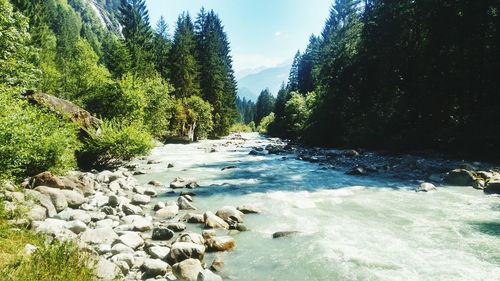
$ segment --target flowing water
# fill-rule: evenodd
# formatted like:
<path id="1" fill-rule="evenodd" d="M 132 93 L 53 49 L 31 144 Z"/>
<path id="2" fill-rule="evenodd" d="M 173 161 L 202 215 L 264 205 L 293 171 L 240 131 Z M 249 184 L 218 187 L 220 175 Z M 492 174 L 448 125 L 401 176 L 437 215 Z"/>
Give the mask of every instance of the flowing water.
<path id="1" fill-rule="evenodd" d="M 296 160 L 293 155 L 283 156 L 274 155 L 258 156 L 247 155 L 252 146 L 264 146 L 268 141 L 253 134 L 246 134 L 247 141 L 241 145 L 217 146 L 217 152 L 210 152 L 212 145 L 226 144 L 228 140 L 206 141 L 186 145 L 170 144 L 155 148 L 149 158 L 161 160 L 161 164 L 141 166 L 150 170 L 148 174 L 136 177 L 144 184 L 153 178 L 167 184 L 177 176 L 197 179 L 202 188 L 197 189 L 194 203 L 200 214 L 207 210 L 215 211 L 225 205 L 237 206 L 248 203 L 258 206 L 264 212 L 259 215 L 245 215 L 245 225 L 252 230 L 235 235 L 238 247 L 235 251 L 217 254 L 226 262 L 222 276 L 229 280 L 416 280 L 500 280 L 500 197 L 486 196 L 481 192 L 468 187 L 441 187 L 437 192 L 416 193 L 408 183 L 389 180 L 353 177 L 334 170 L 325 170 L 318 164 Z M 302 234 L 279 239 L 272 239 L 273 232 L 298 229 Z M 175 200 L 178 195 L 165 192 L 160 200 Z M 191 229 L 201 232 L 201 225 L 189 225 Z M 222 171 L 223 167 L 233 165 L 238 168 Z M 206 256 L 206 262 L 210 263 L 214 254 Z M 167 169 L 167 163 L 172 163 L 174 168 Z"/>

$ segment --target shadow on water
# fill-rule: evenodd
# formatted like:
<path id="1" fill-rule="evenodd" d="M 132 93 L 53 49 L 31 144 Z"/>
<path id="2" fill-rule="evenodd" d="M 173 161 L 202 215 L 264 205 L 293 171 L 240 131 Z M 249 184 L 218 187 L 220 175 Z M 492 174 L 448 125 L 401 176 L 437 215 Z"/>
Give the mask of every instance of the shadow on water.
<path id="1" fill-rule="evenodd" d="M 500 222 L 473 222 L 469 224 L 478 231 L 487 235 L 500 237 Z"/>

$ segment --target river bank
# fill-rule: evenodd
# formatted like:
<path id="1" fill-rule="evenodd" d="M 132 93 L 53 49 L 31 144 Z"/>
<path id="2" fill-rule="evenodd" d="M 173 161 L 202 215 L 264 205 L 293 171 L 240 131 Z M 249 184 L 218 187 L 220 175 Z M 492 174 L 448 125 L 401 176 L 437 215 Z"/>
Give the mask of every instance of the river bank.
<path id="1" fill-rule="evenodd" d="M 59 183 L 57 179 L 27 182 L 28 192 L 40 197 L 38 205 L 49 202 L 61 204 L 51 218 L 43 220 L 42 208 L 33 207 L 29 213 L 41 215 L 33 225 L 34 229 L 60 239 L 75 238 L 82 242 L 81 246 L 99 255 L 98 272 L 102 277 L 120 276 L 125 280 L 149 279 L 160 275 L 165 280 L 181 279 L 182 272 L 192 272 L 188 280 L 195 280 L 201 272 L 203 280 L 314 280 L 484 280 L 498 275 L 500 262 L 498 231 L 499 199 L 469 187 L 438 186 L 436 191 L 425 193 L 413 192 L 422 181 L 433 180 L 420 175 L 433 175 L 434 171 L 411 173 L 404 179 L 391 176 L 404 168 L 394 168 L 388 172 L 372 172 L 362 175 L 349 175 L 354 165 L 369 164 L 372 157 L 395 164 L 400 162 L 382 156 L 349 151 L 327 151 L 291 147 L 277 139 L 266 139 L 254 134 L 242 134 L 220 140 L 204 141 L 187 145 L 175 144 L 161 145 L 154 149 L 150 156 L 135 160 L 114 172 L 74 173 Z M 243 214 L 226 206 L 238 207 L 246 213 L 253 211 L 261 214 Z M 81 197 L 65 190 L 69 188 L 81 191 Z M 339 163 L 337 167 L 321 159 L 324 153 L 327 160 Z M 207 231 L 206 227 L 219 227 L 215 232 Z M 40 188 L 51 184 L 54 189 Z M 22 196 L 10 193 L 9 198 Z M 410 166 L 400 163 L 408 171 Z M 449 169 L 457 168 L 453 162 Z"/>

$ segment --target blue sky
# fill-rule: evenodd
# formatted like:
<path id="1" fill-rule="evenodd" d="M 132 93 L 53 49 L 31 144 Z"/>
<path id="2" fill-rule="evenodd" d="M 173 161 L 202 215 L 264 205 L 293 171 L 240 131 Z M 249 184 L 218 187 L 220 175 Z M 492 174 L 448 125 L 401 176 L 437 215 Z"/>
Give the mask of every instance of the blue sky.
<path id="1" fill-rule="evenodd" d="M 188 11 L 192 16 L 196 16 L 202 5 L 208 10 L 212 9 L 217 12 L 222 20 L 231 43 L 235 72 L 264 67 L 272 67 L 290 61 L 295 53 L 299 49 L 303 50 L 307 44 L 309 36 L 313 33 L 319 34 L 329 13 L 329 8 L 333 0 L 146 0 L 150 15 L 152 25 L 155 26 L 160 16 L 164 16 L 170 27 L 171 35 L 175 27 L 175 22 L 179 14 L 184 11 Z"/>

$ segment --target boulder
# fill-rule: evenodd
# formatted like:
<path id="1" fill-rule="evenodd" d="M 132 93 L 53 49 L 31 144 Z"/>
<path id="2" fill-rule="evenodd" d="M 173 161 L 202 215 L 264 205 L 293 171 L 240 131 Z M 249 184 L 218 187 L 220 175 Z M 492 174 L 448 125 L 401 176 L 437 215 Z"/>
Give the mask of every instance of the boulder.
<path id="1" fill-rule="evenodd" d="M 186 229 L 186 225 L 183 223 L 177 222 L 179 223 L 171 223 L 167 225 L 167 228 L 175 232 L 181 232 L 185 230 Z"/>
<path id="2" fill-rule="evenodd" d="M 131 203 L 135 205 L 144 205 L 148 204 L 151 200 L 151 197 L 147 195 L 137 194 L 135 194 L 132 198 L 132 199 Z"/>
<path id="3" fill-rule="evenodd" d="M 174 232 L 166 227 L 157 227 L 153 229 L 152 234 L 152 239 L 155 240 L 167 240 L 171 239 L 174 235 Z"/>
<path id="4" fill-rule="evenodd" d="M 77 220 L 81 221 L 86 224 L 91 222 L 91 215 L 87 212 L 83 210 L 75 209 L 71 209 L 67 208 L 56 215 L 53 217 L 55 218 L 67 221 Z"/>
<path id="5" fill-rule="evenodd" d="M 144 273 L 143 278 L 152 278 L 158 276 L 163 276 L 166 274 L 170 267 L 170 265 L 163 261 L 159 259 L 146 259 L 141 267 L 141 269 Z"/>
<path id="6" fill-rule="evenodd" d="M 229 236 L 222 236 L 218 237 L 214 237 L 207 240 L 206 243 L 207 247 L 207 251 L 213 252 L 220 251 L 226 251 L 233 250 L 236 246 L 236 242 L 234 238 Z"/>
<path id="7" fill-rule="evenodd" d="M 281 232 L 277 232 L 273 233 L 272 237 L 276 239 L 277 238 L 287 237 L 296 235 L 300 233 L 299 231 L 279 231 Z"/>
<path id="8" fill-rule="evenodd" d="M 31 185 L 34 187 L 43 186 L 60 189 L 64 189 L 65 185 L 63 181 L 59 177 L 52 175 L 52 173 L 48 171 L 35 175 L 31 180 Z"/>
<path id="9" fill-rule="evenodd" d="M 415 189 L 416 192 L 426 192 L 435 191 L 437 190 L 434 184 L 425 182 L 420 185 L 420 186 Z"/>
<path id="10" fill-rule="evenodd" d="M 444 180 L 445 183 L 449 185 L 458 186 L 472 186 L 474 182 L 475 178 L 473 172 L 463 169 L 457 169 L 450 171 L 446 176 Z"/>
<path id="11" fill-rule="evenodd" d="M 82 193 L 79 192 L 75 190 L 61 190 L 61 191 L 64 195 L 66 199 L 68 206 L 72 208 L 77 208 L 82 205 L 86 201 L 85 198 Z"/>
<path id="12" fill-rule="evenodd" d="M 27 218 L 32 221 L 42 221 L 46 219 L 47 217 L 47 209 L 37 204 L 32 205 L 34 206 L 30 206 L 30 208 L 26 215 L 27 215 Z"/>
<path id="13" fill-rule="evenodd" d="M 152 197 L 157 197 L 158 194 L 157 191 L 152 188 L 148 187 L 146 187 L 144 191 L 144 194 L 149 196 Z"/>
<path id="14" fill-rule="evenodd" d="M 221 218 L 212 213 L 212 212 L 209 211 L 204 214 L 205 229 L 206 228 L 216 228 L 229 229 L 229 224 L 227 223 Z"/>
<path id="15" fill-rule="evenodd" d="M 134 254 L 134 249 L 122 243 L 118 243 L 114 245 L 113 246 L 110 250 L 111 254 L 115 255 L 119 254 L 124 253 Z"/>
<path id="16" fill-rule="evenodd" d="M 224 266 L 224 262 L 220 257 L 216 257 L 213 261 L 210 267 L 210 269 L 217 272 L 222 270 Z"/>
<path id="17" fill-rule="evenodd" d="M 175 264 L 174 264 L 172 268 L 173 273 L 178 280 L 183 281 L 197 281 L 199 273 L 203 271 L 203 269 L 199 260 L 195 259 L 187 259 L 183 261 Z"/>
<path id="18" fill-rule="evenodd" d="M 35 190 L 39 192 L 48 196 L 50 196 L 49 197 L 57 212 L 59 212 L 67 208 L 68 207 L 68 203 L 66 199 L 66 197 L 63 193 L 62 190 L 45 186 L 37 186 Z"/>
<path id="19" fill-rule="evenodd" d="M 46 215 L 49 217 L 54 217 L 57 213 L 57 212 L 49 196 L 34 190 L 25 190 L 26 194 L 30 197 L 34 199 L 37 203 L 46 209 Z"/>
<path id="20" fill-rule="evenodd" d="M 247 204 L 236 207 L 238 208 L 236 209 L 244 214 L 256 214 L 261 213 L 261 210 L 255 206 Z"/>
<path id="21" fill-rule="evenodd" d="M 157 211 L 166 207 L 164 202 L 158 202 L 154 205 L 153 210 L 156 211 Z"/>
<path id="22" fill-rule="evenodd" d="M 106 228 L 90 229 L 80 234 L 80 238 L 82 242 L 93 245 L 106 244 L 112 244 L 117 238 L 118 240 L 118 235 L 116 234 L 112 228 L 104 227 Z"/>
<path id="23" fill-rule="evenodd" d="M 162 260 L 166 258 L 170 251 L 170 248 L 161 246 L 152 246 L 147 249 L 147 253 L 153 258 L 158 259 L 162 259 Z"/>
<path id="24" fill-rule="evenodd" d="M 133 267 L 135 262 L 134 255 L 129 253 L 123 253 L 113 256 L 111 260 L 119 265 L 120 265 L 119 262 L 124 262 L 126 263 L 128 268 L 127 267 L 127 271 L 128 269 Z M 123 267 L 122 270 L 123 272 Z"/>
<path id="25" fill-rule="evenodd" d="M 242 223 L 244 214 L 236 209 L 235 207 L 230 206 L 226 206 L 216 211 L 216 215 L 221 218 L 225 221 L 229 223 L 235 222 Z"/>
<path id="26" fill-rule="evenodd" d="M 151 217 L 143 217 L 139 215 L 130 215 L 122 218 L 122 221 L 126 224 L 132 225 L 134 230 L 143 232 L 151 229 L 153 225 L 152 222 Z"/>
<path id="27" fill-rule="evenodd" d="M 218 275 L 214 273 L 210 270 L 209 269 L 205 269 L 201 271 L 200 271 L 197 277 L 197 281 L 223 281 L 223 279 Z"/>
<path id="28" fill-rule="evenodd" d="M 48 235 L 55 238 L 56 240 L 63 241 L 72 240 L 76 238 L 76 234 L 69 230 L 65 228 L 66 221 L 55 219 L 50 219 L 50 218 L 43 221 L 35 221 L 32 226 L 34 231 L 37 233 Z"/>
<path id="29" fill-rule="evenodd" d="M 484 189 L 484 193 L 491 194 L 500 194 L 500 180 L 495 179 L 495 180 L 488 182 L 487 186 Z"/>
<path id="30" fill-rule="evenodd" d="M 104 281 L 108 281 L 117 280 L 120 276 L 121 278 L 121 271 L 116 264 L 102 257 L 100 257 L 98 263 L 97 261 L 96 270 L 96 274 L 99 279 Z"/>
<path id="31" fill-rule="evenodd" d="M 196 209 L 185 196 L 180 196 L 178 199 L 177 203 L 179 207 L 180 210 L 196 210 Z"/>
<path id="32" fill-rule="evenodd" d="M 203 214 L 187 213 L 183 218 L 183 220 L 189 223 L 204 223 L 204 216 Z"/>
<path id="33" fill-rule="evenodd" d="M 143 211 L 141 207 L 130 204 L 123 204 L 122 207 L 122 211 L 127 215 L 138 215 L 143 214 Z"/>
<path id="34" fill-rule="evenodd" d="M 120 198 L 118 196 L 114 195 L 110 195 L 108 198 L 107 206 L 108 204 L 111 207 L 118 207 L 120 204 Z"/>
<path id="35" fill-rule="evenodd" d="M 217 236 L 216 231 L 213 229 L 207 229 L 202 231 L 202 237 L 206 240 L 208 240 L 209 239 Z"/>
<path id="36" fill-rule="evenodd" d="M 148 182 L 148 184 L 154 186 L 158 187 L 161 186 L 161 182 L 160 182 L 156 180 L 152 180 Z"/>
<path id="37" fill-rule="evenodd" d="M 193 243 L 187 242 L 175 242 L 172 246 L 168 255 L 166 259 L 169 264 L 175 264 L 183 261 L 189 259 L 195 259 L 202 260 L 204 256 L 205 252 L 205 247 L 201 245 Z"/>
<path id="38" fill-rule="evenodd" d="M 367 170 L 365 168 L 361 167 L 356 167 L 346 172 L 347 175 L 358 176 L 365 176 L 369 174 Z"/>
<path id="39" fill-rule="evenodd" d="M 136 249 L 144 245 L 144 241 L 140 235 L 136 232 L 129 232 L 119 236 L 119 237 L 116 241 L 125 245 L 126 246 L 131 248 L 135 250 Z"/>
<path id="40" fill-rule="evenodd" d="M 176 242 L 189 242 L 194 243 L 200 245 L 204 245 L 205 243 L 205 241 L 202 235 L 197 233 L 191 232 L 185 232 L 187 233 L 182 233 L 176 240 Z"/>
<path id="41" fill-rule="evenodd" d="M 156 211 L 155 216 L 160 219 L 170 219 L 175 217 L 178 213 L 179 209 L 177 205 L 166 206 L 165 208 Z"/>
<path id="42" fill-rule="evenodd" d="M 81 221 L 77 220 L 73 220 L 73 221 L 68 222 L 65 224 L 65 228 L 69 229 L 71 231 L 76 234 L 79 234 L 88 230 L 88 228 L 86 224 Z"/>
<path id="43" fill-rule="evenodd" d="M 194 188 L 199 187 L 199 186 L 195 180 L 193 179 L 175 178 L 170 184 L 170 188 L 174 189 L 187 188 L 193 189 Z"/>

